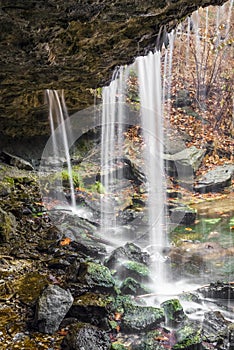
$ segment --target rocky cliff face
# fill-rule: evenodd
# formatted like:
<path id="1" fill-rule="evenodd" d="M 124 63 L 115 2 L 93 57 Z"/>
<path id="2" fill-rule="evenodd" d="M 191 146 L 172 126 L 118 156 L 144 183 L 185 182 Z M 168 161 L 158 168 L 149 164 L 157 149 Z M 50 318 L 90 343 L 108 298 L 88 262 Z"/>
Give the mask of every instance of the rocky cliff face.
<path id="1" fill-rule="evenodd" d="M 161 43 L 164 33 L 174 27 L 182 19 L 200 6 L 215 5 L 221 5 L 226 0 L 123 0 L 119 1 L 115 0 L 65 0 L 26 0 L 1 0 L 0 5 L 1 22 L 0 27 L 0 77 L 1 81 L 0 114 L 0 132 L 2 136 L 12 138 L 44 136 L 49 134 L 49 126 L 47 118 L 47 107 L 43 92 L 48 88 L 65 89 L 65 96 L 70 112 L 84 108 L 93 103 L 93 97 L 89 90 L 106 84 L 110 81 L 113 70 L 116 66 L 132 62 L 135 56 L 143 55 Z"/>

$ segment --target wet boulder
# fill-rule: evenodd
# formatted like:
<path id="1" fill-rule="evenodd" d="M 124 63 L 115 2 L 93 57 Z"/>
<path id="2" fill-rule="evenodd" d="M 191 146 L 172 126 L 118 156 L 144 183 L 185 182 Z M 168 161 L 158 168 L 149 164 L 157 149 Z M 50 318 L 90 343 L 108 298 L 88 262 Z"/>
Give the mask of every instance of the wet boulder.
<path id="1" fill-rule="evenodd" d="M 108 258 L 106 259 L 105 264 L 107 266 L 111 269 L 113 269 L 117 266 L 122 264 L 122 262 L 128 260 L 147 265 L 147 267 L 150 263 L 150 256 L 147 252 L 143 252 L 138 246 L 133 243 L 126 243 L 125 245 L 114 250 Z"/>
<path id="2" fill-rule="evenodd" d="M 177 326 L 187 318 L 183 310 L 183 308 L 179 300 L 177 299 L 171 299 L 162 303 L 160 306 L 164 309 L 166 320 L 167 325 L 171 327 L 175 327 Z"/>
<path id="3" fill-rule="evenodd" d="M 208 171 L 205 175 L 200 177 L 197 181 L 195 186 L 194 187 L 195 191 L 201 193 L 214 192 L 218 192 L 222 190 L 226 187 L 231 185 L 232 178 L 234 173 L 234 165 L 232 164 L 226 164 L 221 166 L 217 166 L 215 169 Z"/>
<path id="4" fill-rule="evenodd" d="M 107 350 L 111 349 L 111 343 L 108 334 L 102 330 L 94 326 L 87 324 L 77 323 L 70 328 L 69 332 L 63 340 L 61 347 L 62 350 Z"/>
<path id="5" fill-rule="evenodd" d="M 35 323 L 37 327 L 40 332 L 45 333 L 52 334 L 58 330 L 60 324 L 70 308 L 73 302 L 73 298 L 69 290 L 67 291 L 56 285 L 49 285 L 43 292 L 38 302 L 35 318 Z"/>
<path id="6" fill-rule="evenodd" d="M 115 293 L 114 292 L 115 282 L 113 278 L 109 269 L 101 264 L 93 262 L 83 262 L 79 265 L 77 277 L 77 281 L 88 287 L 90 291 L 109 292 Z"/>
<path id="7" fill-rule="evenodd" d="M 106 318 L 108 315 L 108 311 L 111 306 L 113 302 L 113 297 L 105 294 L 99 294 L 88 292 L 76 297 L 68 313 L 68 316 L 76 319 L 83 322 L 88 322 L 95 325 L 102 326 L 104 329 L 107 325 Z"/>
<path id="8" fill-rule="evenodd" d="M 204 314 L 204 317 L 202 327 L 202 338 L 204 342 L 204 343 L 213 345 L 216 349 L 228 349 L 229 340 L 230 336 L 230 330 L 229 326 L 230 322 L 225 319 L 222 314 L 218 311 L 209 311 Z"/>
<path id="9" fill-rule="evenodd" d="M 126 309 L 122 318 L 121 326 L 120 326 L 122 331 L 128 333 L 135 333 L 149 331 L 160 325 L 161 322 L 165 321 L 164 311 L 162 308 L 148 307 L 137 306 L 133 305 L 129 305 Z"/>
<path id="10" fill-rule="evenodd" d="M 120 287 L 121 293 L 123 294 L 136 295 L 145 294 L 149 293 L 149 288 L 148 290 L 145 286 L 134 279 L 130 277 L 127 277 L 122 283 Z"/>
<path id="11" fill-rule="evenodd" d="M 141 282 L 145 282 L 149 281 L 149 277 L 150 273 L 148 266 L 150 262 L 150 256 L 147 252 L 143 252 L 138 246 L 132 243 L 126 243 L 125 245 L 114 250 L 109 257 L 105 260 L 105 265 L 114 270 L 116 276 L 122 280 L 127 279 L 125 278 L 130 277 L 141 283 Z"/>
<path id="12" fill-rule="evenodd" d="M 118 267 L 116 271 L 115 276 L 119 277 L 121 280 L 126 278 L 129 277 L 134 279 L 140 283 L 145 283 L 150 281 L 150 270 L 148 266 L 142 263 L 136 262 L 137 261 L 126 260 L 128 261 L 123 261 L 121 265 L 119 266 Z"/>
<path id="13" fill-rule="evenodd" d="M 171 348 L 174 350 L 198 350 L 203 349 L 202 345 L 201 332 L 201 327 L 200 322 L 187 320 L 189 321 L 187 321 L 182 323 L 180 327 L 176 330 L 175 336 L 176 338 L 176 342 L 174 346 Z"/>
<path id="14" fill-rule="evenodd" d="M 217 282 L 216 283 L 212 283 L 199 289 L 198 288 L 198 292 L 202 294 L 205 298 L 217 299 L 228 300 L 233 300 L 234 298 L 234 284 L 229 283 Z"/>

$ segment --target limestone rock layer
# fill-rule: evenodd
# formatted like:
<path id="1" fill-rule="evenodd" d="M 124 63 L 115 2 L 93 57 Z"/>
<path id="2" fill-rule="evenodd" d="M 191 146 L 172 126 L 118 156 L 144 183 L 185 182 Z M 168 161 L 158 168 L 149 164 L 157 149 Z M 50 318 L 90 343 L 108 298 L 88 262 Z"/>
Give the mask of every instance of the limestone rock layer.
<path id="1" fill-rule="evenodd" d="M 84 108 L 93 103 L 93 97 L 89 90 L 107 84 L 110 80 L 115 66 L 131 63 L 136 56 L 144 55 L 161 43 L 164 33 L 175 27 L 177 23 L 200 6 L 217 5 L 223 4 L 226 0 L 118 0 L 47 0 L 0 0 L 0 78 L 1 82 L 0 109 L 0 134 L 5 137 L 31 137 L 49 134 L 49 124 L 47 118 L 47 105 L 44 93 L 46 88 L 65 89 L 65 95 L 70 113 Z"/>

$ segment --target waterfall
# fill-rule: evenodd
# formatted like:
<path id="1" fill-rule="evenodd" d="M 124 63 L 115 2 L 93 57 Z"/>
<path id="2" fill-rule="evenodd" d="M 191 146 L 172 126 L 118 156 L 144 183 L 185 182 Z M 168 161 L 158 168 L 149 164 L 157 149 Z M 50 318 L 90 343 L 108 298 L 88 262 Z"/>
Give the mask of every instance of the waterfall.
<path id="1" fill-rule="evenodd" d="M 164 176 L 163 151 L 163 127 L 162 108 L 161 85 L 161 56 L 159 51 L 155 53 L 150 53 L 146 56 L 137 58 L 136 61 L 138 73 L 140 95 L 141 111 L 141 122 L 143 130 L 143 134 L 145 145 L 144 159 L 145 169 L 144 169 L 148 182 L 148 205 L 149 237 L 149 244 L 151 247 L 151 253 L 154 258 L 153 273 L 155 279 L 160 288 L 164 284 L 165 278 L 165 265 L 163 262 L 163 250 L 167 244 L 165 229 L 165 212 L 164 208 L 165 202 Z"/>
<path id="2" fill-rule="evenodd" d="M 76 207 L 75 191 L 74 187 L 72 171 L 72 167 L 68 144 L 68 140 L 71 135 L 71 128 L 69 124 L 69 119 L 65 102 L 64 95 L 63 91 L 49 90 L 49 88 L 46 92 L 48 100 L 49 108 L 49 120 L 51 129 L 52 145 L 53 154 L 51 155 L 56 161 L 60 161 L 61 154 L 65 155 L 64 156 L 67 168 L 70 191 L 71 202 L 72 208 Z M 55 129 L 58 127 L 61 129 L 59 133 L 55 133 Z"/>
<path id="3" fill-rule="evenodd" d="M 116 190 L 114 187 L 116 178 L 120 179 L 122 178 L 121 169 L 116 168 L 118 162 L 117 160 L 123 156 L 123 130 L 124 110 L 125 94 L 128 69 L 121 67 L 113 73 L 113 78 L 109 86 L 104 87 L 102 90 L 102 119 L 101 126 L 102 124 L 101 135 L 101 182 L 103 186 L 105 194 L 101 199 L 101 231 L 103 235 L 109 230 L 116 231 L 116 217 L 117 213 L 116 202 Z"/>

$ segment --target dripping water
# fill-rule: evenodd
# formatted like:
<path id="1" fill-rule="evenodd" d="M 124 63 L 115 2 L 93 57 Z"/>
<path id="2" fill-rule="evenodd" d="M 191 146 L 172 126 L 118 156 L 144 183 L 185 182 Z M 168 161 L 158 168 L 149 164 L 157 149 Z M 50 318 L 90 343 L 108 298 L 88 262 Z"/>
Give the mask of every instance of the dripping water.
<path id="1" fill-rule="evenodd" d="M 69 151 L 68 143 L 69 135 L 71 138 L 71 127 L 69 123 L 69 119 L 65 102 L 64 95 L 63 91 L 49 90 L 49 88 L 46 92 L 48 98 L 49 110 L 49 119 L 51 130 L 52 143 L 53 155 L 51 155 L 56 161 L 60 162 L 61 154 L 65 155 L 63 156 L 66 163 L 67 168 L 70 191 L 71 204 L 72 208 L 76 208 L 76 203 L 74 185 L 72 172 L 72 168 L 71 159 Z M 59 127 L 60 132 L 55 133 L 55 129 Z"/>

